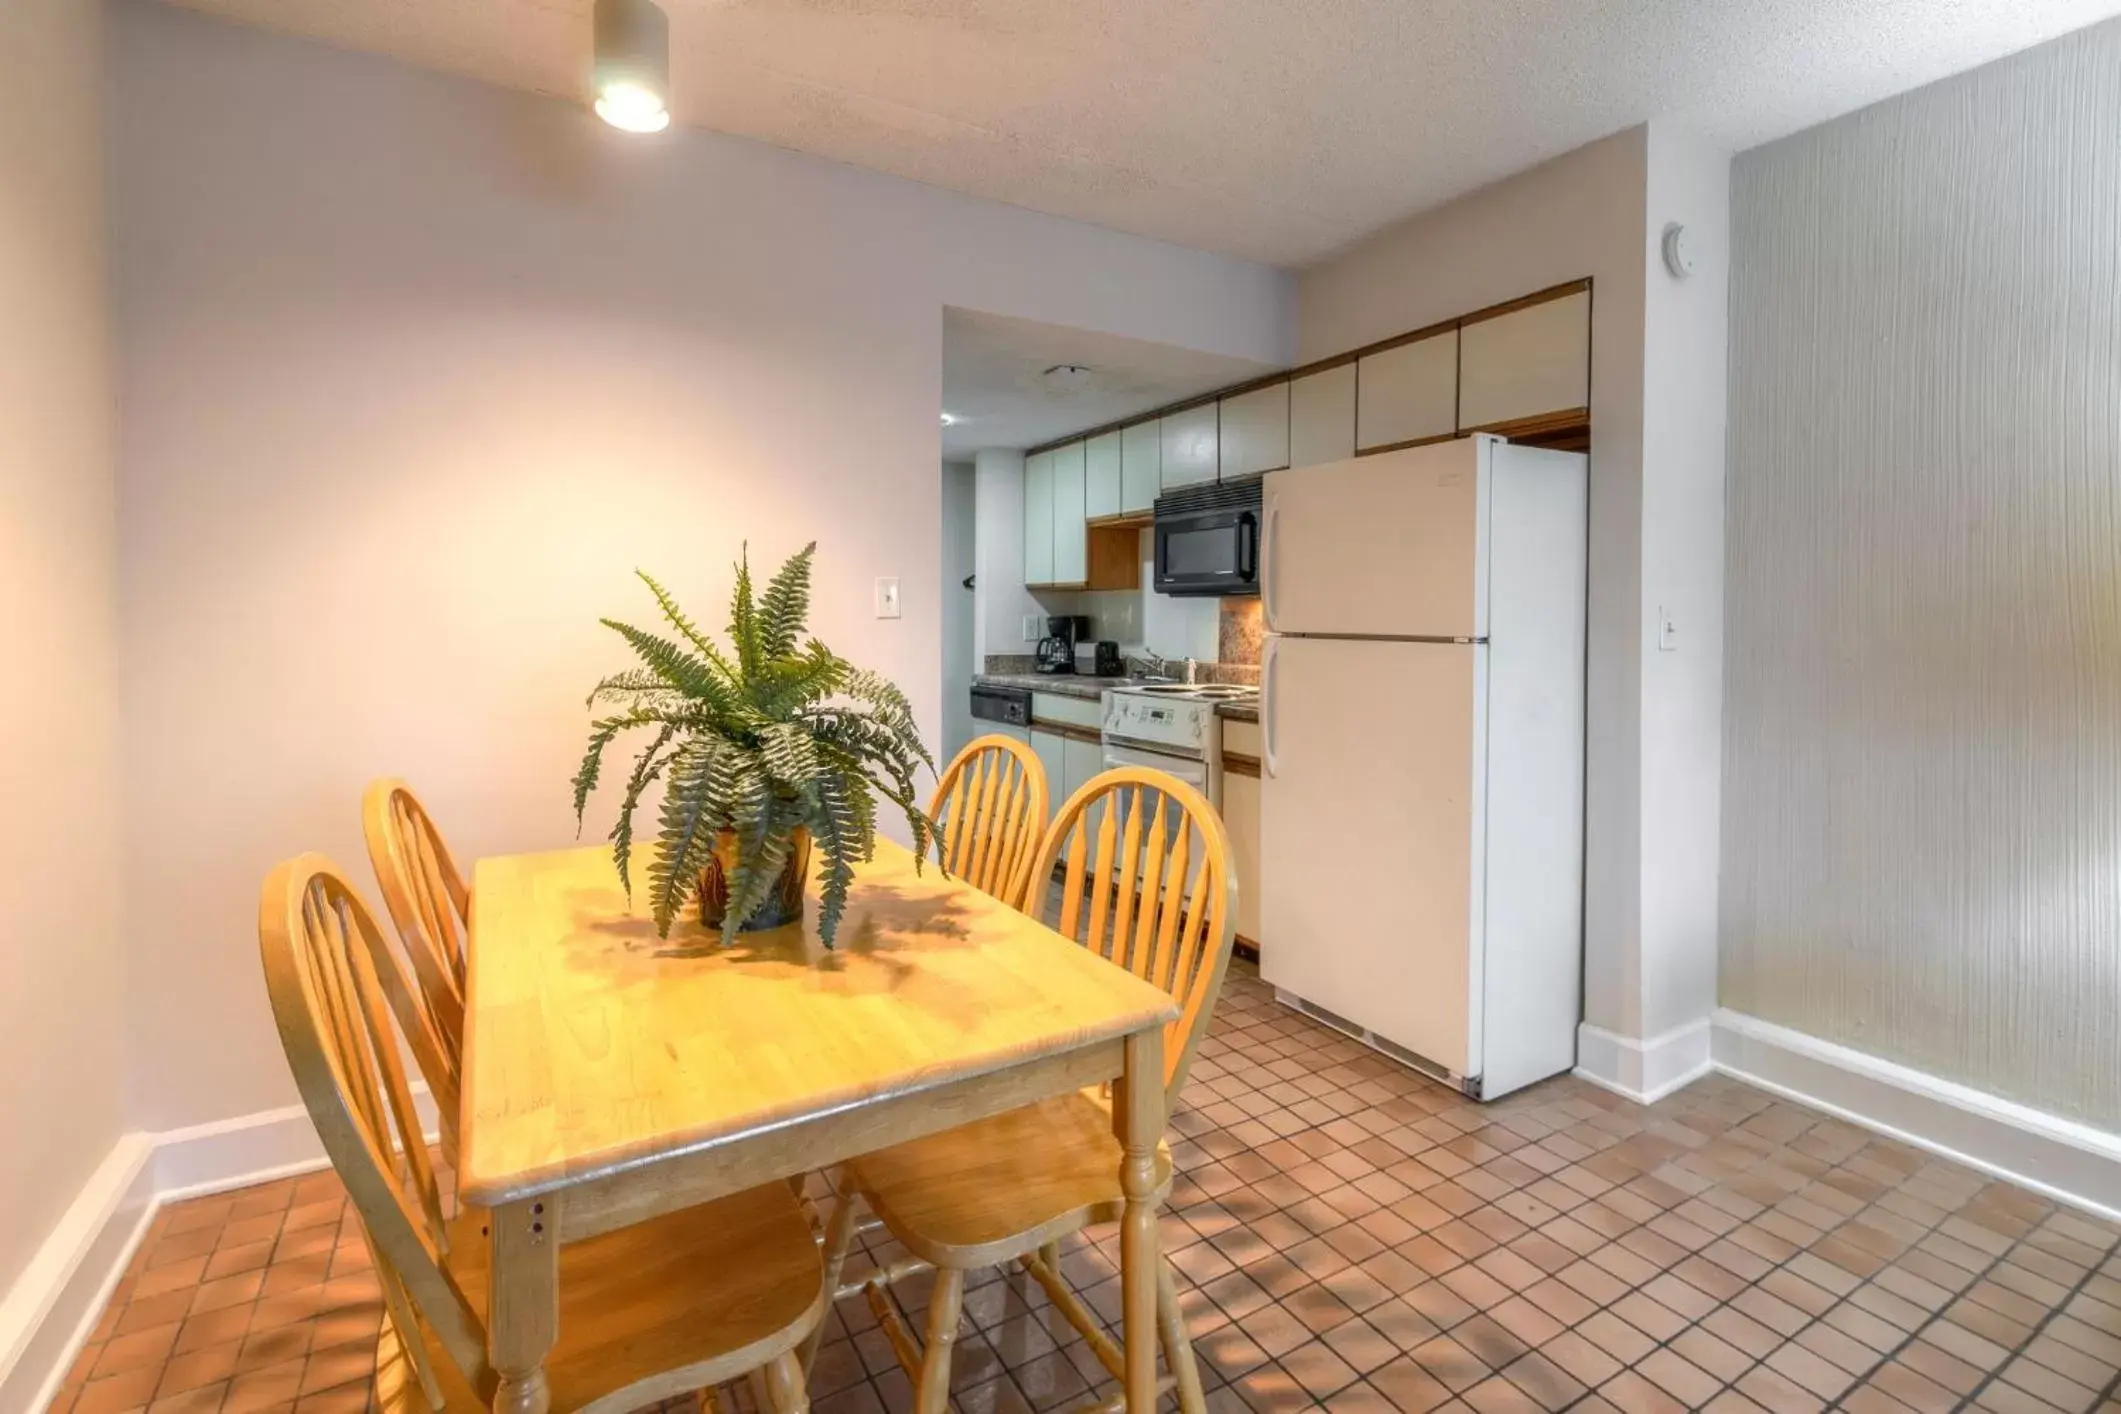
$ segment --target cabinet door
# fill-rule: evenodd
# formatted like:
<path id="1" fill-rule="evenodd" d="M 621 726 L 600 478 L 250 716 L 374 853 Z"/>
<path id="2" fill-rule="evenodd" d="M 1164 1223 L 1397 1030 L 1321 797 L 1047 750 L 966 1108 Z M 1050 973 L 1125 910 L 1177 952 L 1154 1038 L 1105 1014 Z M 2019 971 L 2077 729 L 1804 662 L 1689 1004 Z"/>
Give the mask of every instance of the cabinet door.
<path id="1" fill-rule="evenodd" d="M 1052 453 L 1053 547 L 1052 582 L 1060 584 L 1081 584 L 1087 581 L 1087 534 L 1085 522 L 1085 446 L 1078 442 L 1057 449 Z"/>
<path id="2" fill-rule="evenodd" d="M 1255 946 L 1261 945 L 1259 928 L 1260 898 L 1264 887 L 1260 841 L 1260 781 L 1257 776 L 1226 772 L 1222 779 L 1221 812 L 1231 844 L 1238 881 L 1236 933 Z"/>
<path id="3" fill-rule="evenodd" d="M 1111 516 L 1120 513 L 1122 490 L 1122 459 L 1121 432 L 1111 432 L 1089 439 L 1085 447 L 1085 513 L 1090 518 Z"/>
<path id="4" fill-rule="evenodd" d="M 1216 481 L 1218 474 L 1218 407 L 1214 402 L 1165 416 L 1161 420 L 1161 487 L 1167 491 L 1183 486 Z"/>
<path id="5" fill-rule="evenodd" d="M 1056 814 L 1062 804 L 1103 770 L 1102 745 L 1097 741 L 1072 736 L 1063 738 L 1063 771 L 1059 793 L 1052 798 L 1052 809 Z"/>
<path id="6" fill-rule="evenodd" d="M 1355 442 L 1357 369 L 1353 361 L 1294 380 L 1290 386 L 1289 423 L 1289 466 L 1301 467 L 1345 459 L 1354 455 Z"/>
<path id="7" fill-rule="evenodd" d="M 1585 290 L 1463 326 L 1459 426 L 1473 430 L 1588 406 L 1590 296 Z"/>
<path id="8" fill-rule="evenodd" d="M 1219 462 L 1221 480 L 1235 480 L 1290 466 L 1290 422 L 1289 383 L 1282 382 L 1220 401 Z"/>
<path id="9" fill-rule="evenodd" d="M 1039 760 L 1047 781 L 1049 800 L 1049 810 L 1057 811 L 1060 802 L 1066 798 L 1063 792 L 1066 779 L 1065 748 L 1068 739 L 1060 734 L 1034 726 L 1030 733 L 1030 743 Z"/>
<path id="10" fill-rule="evenodd" d="M 1054 581 L 1053 482 L 1053 455 L 1049 451 L 1026 459 L 1024 485 L 1024 581 L 1030 585 L 1050 584 Z"/>
<path id="11" fill-rule="evenodd" d="M 1364 451 L 1454 434 L 1457 429 L 1458 332 L 1454 329 L 1361 358 L 1357 365 L 1356 449 Z"/>
<path id="12" fill-rule="evenodd" d="M 1121 433 L 1122 463 L 1121 510 L 1126 513 L 1151 511 L 1161 485 L 1161 421 L 1152 420 L 1125 428 Z"/>

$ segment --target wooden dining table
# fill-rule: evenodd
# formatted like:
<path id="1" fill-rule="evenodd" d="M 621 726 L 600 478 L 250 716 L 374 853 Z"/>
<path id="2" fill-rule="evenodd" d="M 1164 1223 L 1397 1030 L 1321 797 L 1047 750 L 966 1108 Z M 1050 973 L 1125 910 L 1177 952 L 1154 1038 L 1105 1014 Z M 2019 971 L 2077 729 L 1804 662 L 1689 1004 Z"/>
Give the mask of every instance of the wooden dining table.
<path id="1" fill-rule="evenodd" d="M 1155 1153 L 1165 1125 L 1162 1032 L 1178 1012 L 1170 996 L 1040 924 L 880 839 L 873 860 L 859 868 L 832 951 L 816 937 L 814 883 L 803 923 L 739 936 L 729 948 L 691 918 L 658 937 L 642 891 L 629 900 L 606 848 L 482 858 L 472 888 L 460 1136 L 459 1202 L 488 1211 L 493 1259 L 488 1349 L 497 1374 L 496 1414 L 545 1414 L 549 1401 L 543 1364 L 556 1339 L 559 1246 L 1089 1085 L 1112 1081 L 1125 1204 L 1121 1224 L 1125 1407 L 1148 1414 L 1157 1397 Z"/>

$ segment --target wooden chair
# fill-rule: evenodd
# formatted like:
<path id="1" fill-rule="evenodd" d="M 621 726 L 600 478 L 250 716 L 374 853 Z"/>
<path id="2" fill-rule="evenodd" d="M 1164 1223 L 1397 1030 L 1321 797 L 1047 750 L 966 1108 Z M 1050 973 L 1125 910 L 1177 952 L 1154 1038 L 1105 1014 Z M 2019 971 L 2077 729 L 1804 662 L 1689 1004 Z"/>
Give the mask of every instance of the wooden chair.
<path id="1" fill-rule="evenodd" d="M 403 1014 L 414 984 L 351 886 L 328 861 L 312 853 L 281 863 L 266 880 L 260 902 L 260 945 L 269 996 L 285 1053 L 309 1114 L 362 1219 L 389 1316 L 379 1337 L 376 1399 L 393 1414 L 480 1414 L 490 1407 L 498 1382 L 486 1354 L 490 1246 L 478 1211 L 447 1220 L 390 1019 Z M 562 1247 L 559 1262 L 558 1339 L 545 1364 L 551 1414 L 580 1410 L 616 1414 L 758 1371 L 781 1414 L 808 1410 L 797 1348 L 824 1314 L 821 1267 L 809 1224 L 783 1184 L 774 1184 Z"/>
<path id="2" fill-rule="evenodd" d="M 1093 1088 L 863 1156 L 846 1166 L 847 1181 L 827 1235 L 826 1273 L 834 1288 L 853 1229 L 857 1193 L 909 1253 L 936 1268 L 923 1350 L 917 1351 L 886 1302 L 872 1301 L 915 1385 L 920 1414 L 947 1409 L 949 1373 L 966 1272 L 1016 1259 L 1045 1289 L 1116 1379 L 1123 1378 L 1123 1355 L 1058 1273 L 1058 1241 L 1092 1223 L 1117 1220 L 1122 1213 L 1121 1158 L 1108 1097 Z M 1180 1005 L 1181 1017 L 1167 1028 L 1164 1050 L 1167 1112 L 1176 1100 L 1224 978 L 1233 943 L 1237 886 L 1227 836 L 1218 814 L 1196 790 L 1161 772 L 1127 766 L 1094 777 L 1065 804 L 1035 855 L 1030 879 L 1044 880 L 1066 862 L 1057 930 L 1169 992 Z M 1157 1272 L 1158 1333 L 1182 1409 L 1197 1414 L 1206 1407 L 1168 1261 Z M 1160 1143 L 1155 1167 L 1159 1200 L 1172 1182 L 1169 1149 Z"/>
<path id="3" fill-rule="evenodd" d="M 385 777 L 369 784 L 362 801 L 363 832 L 370 861 L 417 985 L 396 1017 L 434 1094 L 439 1113 L 444 1157 L 453 1167 L 456 1161 L 469 903 L 465 882 L 431 817 L 404 781 Z"/>
<path id="4" fill-rule="evenodd" d="M 1041 761 L 1028 745 L 997 733 L 973 740 L 947 765 L 929 806 L 942 831 L 940 859 L 947 872 L 1014 907 L 1024 908 L 1024 893 L 1048 809 L 1049 787 Z"/>

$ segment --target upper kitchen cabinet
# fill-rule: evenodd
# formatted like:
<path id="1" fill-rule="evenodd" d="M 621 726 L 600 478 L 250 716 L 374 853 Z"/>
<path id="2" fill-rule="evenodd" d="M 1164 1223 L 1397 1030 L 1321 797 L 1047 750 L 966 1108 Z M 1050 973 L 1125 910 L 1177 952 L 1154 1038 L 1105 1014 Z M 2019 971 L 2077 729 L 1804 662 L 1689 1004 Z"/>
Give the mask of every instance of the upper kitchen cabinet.
<path id="1" fill-rule="evenodd" d="M 1125 427 L 1121 433 L 1121 512 L 1129 514 L 1150 512 L 1161 485 L 1161 420 L 1151 420 Z"/>
<path id="2" fill-rule="evenodd" d="M 1088 581 L 1088 563 L 1086 513 L 1086 447 L 1080 441 L 1053 450 L 1051 479 L 1053 543 L 1052 554 L 1052 583 L 1079 586 Z"/>
<path id="3" fill-rule="evenodd" d="M 1589 290 L 1580 290 L 1467 322 L 1462 326 L 1458 426 L 1463 431 L 1485 430 L 1557 415 L 1584 416 L 1588 402 L 1590 315 Z"/>
<path id="4" fill-rule="evenodd" d="M 1184 486 L 1217 481 L 1219 472 L 1218 441 L 1218 405 L 1212 401 L 1196 407 L 1164 415 L 1161 420 L 1161 488 L 1166 491 Z"/>
<path id="5" fill-rule="evenodd" d="M 1458 330 L 1452 328 L 1365 356 L 1356 363 L 1355 445 L 1357 451 L 1374 451 L 1454 435 L 1458 429 Z"/>
<path id="6" fill-rule="evenodd" d="M 1122 457 L 1122 433 L 1110 432 L 1089 439 L 1085 445 L 1085 514 L 1092 520 L 1121 513 L 1123 472 Z"/>
<path id="7" fill-rule="evenodd" d="M 1222 480 L 1235 480 L 1290 466 L 1290 385 L 1285 381 L 1221 400 L 1219 418 L 1219 467 Z"/>
<path id="8" fill-rule="evenodd" d="M 1024 577 L 1026 584 L 1045 584 L 1054 582 L 1053 469 L 1054 453 L 1042 452 L 1026 458 L 1023 488 L 1024 527 Z"/>
<path id="9" fill-rule="evenodd" d="M 1352 361 L 1294 379 L 1289 386 L 1289 466 L 1300 467 L 1345 459 L 1354 455 L 1357 367 Z"/>

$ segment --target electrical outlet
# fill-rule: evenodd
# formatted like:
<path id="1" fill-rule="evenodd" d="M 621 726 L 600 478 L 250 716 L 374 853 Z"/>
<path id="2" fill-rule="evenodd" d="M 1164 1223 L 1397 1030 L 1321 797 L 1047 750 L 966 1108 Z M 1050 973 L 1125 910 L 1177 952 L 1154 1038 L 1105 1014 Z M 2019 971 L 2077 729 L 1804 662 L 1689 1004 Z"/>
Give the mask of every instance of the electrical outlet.
<path id="1" fill-rule="evenodd" d="M 1039 616 L 1033 615 L 1023 615 L 1021 623 L 1021 633 L 1022 641 L 1028 643 L 1036 643 L 1042 635 Z"/>
<path id="2" fill-rule="evenodd" d="M 897 577 L 878 577 L 875 581 L 875 616 L 880 619 L 897 619 L 901 617 L 899 581 Z"/>
<path id="3" fill-rule="evenodd" d="M 1657 612 L 1657 624 L 1656 647 L 1659 652 L 1676 652 L 1678 647 L 1676 624 L 1671 614 L 1660 606 Z"/>

